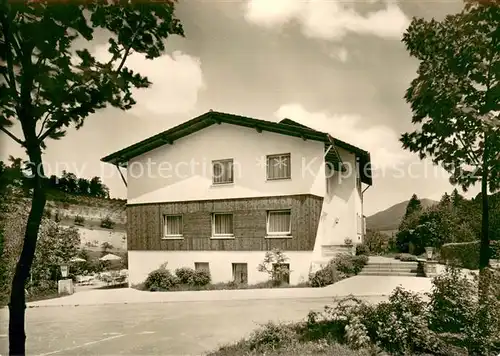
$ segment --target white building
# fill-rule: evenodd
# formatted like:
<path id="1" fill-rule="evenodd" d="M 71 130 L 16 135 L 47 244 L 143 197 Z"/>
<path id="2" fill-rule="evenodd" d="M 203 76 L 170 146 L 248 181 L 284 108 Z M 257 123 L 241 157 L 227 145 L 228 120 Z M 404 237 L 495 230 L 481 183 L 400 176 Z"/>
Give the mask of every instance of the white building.
<path id="1" fill-rule="evenodd" d="M 276 248 L 282 250 L 289 259 L 289 283 L 294 284 L 307 280 L 309 273 L 343 247 L 349 239 L 354 245 L 362 241 L 364 232 L 363 209 L 363 190 L 372 184 L 369 153 L 332 137 L 328 134 L 313 130 L 288 119 L 277 123 L 211 111 L 173 128 L 105 157 L 101 160 L 127 169 L 127 228 L 129 275 L 131 285 L 143 282 L 149 272 L 166 262 L 171 270 L 181 267 L 209 268 L 214 283 L 235 280 L 252 284 L 267 280 L 267 274 L 257 271 L 258 264 L 262 262 L 266 251 Z"/>

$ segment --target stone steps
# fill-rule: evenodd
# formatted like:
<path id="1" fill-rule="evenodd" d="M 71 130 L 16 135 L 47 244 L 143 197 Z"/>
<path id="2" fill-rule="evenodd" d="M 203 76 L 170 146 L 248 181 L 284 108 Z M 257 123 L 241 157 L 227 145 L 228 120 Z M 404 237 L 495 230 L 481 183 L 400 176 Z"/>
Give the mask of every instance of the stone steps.
<path id="1" fill-rule="evenodd" d="M 372 276 L 407 276 L 416 277 L 419 275 L 415 272 L 399 272 L 391 271 L 387 272 L 379 271 L 367 271 L 363 270 L 357 275 Z"/>
<path id="2" fill-rule="evenodd" d="M 390 262 L 368 262 L 368 264 L 364 266 L 363 270 L 358 275 L 385 276 L 418 276 L 418 262 L 408 262 L 392 261 Z"/>

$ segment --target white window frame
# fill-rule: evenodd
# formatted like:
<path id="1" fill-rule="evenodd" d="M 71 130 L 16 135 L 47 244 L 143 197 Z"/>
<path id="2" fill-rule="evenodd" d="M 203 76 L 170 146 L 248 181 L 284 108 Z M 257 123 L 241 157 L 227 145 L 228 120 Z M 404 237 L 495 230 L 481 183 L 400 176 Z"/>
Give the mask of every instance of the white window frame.
<path id="1" fill-rule="evenodd" d="M 234 182 L 234 159 L 230 158 L 231 159 L 223 159 L 213 160 L 212 163 L 212 184 L 215 185 L 233 184 Z M 215 175 L 214 168 L 216 164 L 224 164 L 228 162 L 230 162 L 231 175 L 231 180 L 227 180 L 219 182 L 217 181 L 216 183 L 215 179 L 216 179 Z M 225 167 L 225 165 L 222 166 Z"/>
<path id="2" fill-rule="evenodd" d="M 283 180 L 287 180 L 291 179 L 291 173 L 292 175 L 291 168 L 291 154 L 289 153 L 283 153 L 279 154 L 275 154 L 267 155 L 266 158 L 266 178 L 268 181 Z M 277 158 L 281 158 L 285 156 L 288 160 L 289 168 L 288 173 L 289 171 L 289 175 L 286 177 L 281 177 L 273 178 L 269 177 L 269 170 L 270 160 Z"/>
<path id="3" fill-rule="evenodd" d="M 197 264 L 198 266 L 199 267 L 200 267 L 200 264 L 203 264 L 207 266 L 206 271 L 209 273 L 210 273 L 210 263 L 208 262 L 194 262 L 194 267 L 195 271 L 199 271 L 204 270 L 203 268 L 197 268 Z"/>
<path id="4" fill-rule="evenodd" d="M 266 224 L 266 233 L 268 237 L 291 237 L 291 220 L 292 222 L 291 215 L 291 209 L 279 209 L 277 210 L 271 210 L 267 211 Z M 270 232 L 269 226 L 270 222 L 270 218 L 273 212 L 274 213 L 279 213 L 281 212 L 288 212 L 290 215 L 290 221 L 288 229 L 288 231 L 278 232 Z"/>
<path id="5" fill-rule="evenodd" d="M 181 214 L 163 214 L 163 239 L 176 239 L 183 238 L 183 215 Z M 167 234 L 167 218 L 169 217 L 179 217 L 180 219 L 181 234 Z"/>
<path id="6" fill-rule="evenodd" d="M 363 219 L 361 214 L 357 213 L 356 212 L 357 233 L 358 235 L 362 235 L 363 233 L 363 223 L 362 219 Z"/>
<path id="7" fill-rule="evenodd" d="M 222 213 L 212 213 L 212 234 L 211 238 L 217 239 L 218 238 L 223 238 L 221 239 L 228 238 L 234 238 L 234 214 L 232 213 L 226 213 L 220 212 Z M 233 232 L 229 234 L 216 234 L 215 231 L 215 219 L 217 215 L 231 215 L 232 217 L 232 230 Z"/>

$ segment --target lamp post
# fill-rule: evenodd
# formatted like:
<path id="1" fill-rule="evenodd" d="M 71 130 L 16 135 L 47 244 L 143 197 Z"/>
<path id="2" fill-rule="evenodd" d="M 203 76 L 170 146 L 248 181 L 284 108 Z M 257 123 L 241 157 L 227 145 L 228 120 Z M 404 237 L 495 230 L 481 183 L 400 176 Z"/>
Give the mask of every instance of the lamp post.
<path id="1" fill-rule="evenodd" d="M 432 260 L 433 254 L 433 252 L 434 248 L 432 247 L 426 247 L 425 250 L 426 252 L 427 260 Z"/>
<path id="2" fill-rule="evenodd" d="M 68 295 L 73 294 L 74 290 L 73 287 L 73 283 L 72 279 L 67 279 L 69 272 L 69 267 L 68 263 L 63 263 L 60 265 L 60 269 L 62 277 L 63 278 L 58 281 L 58 294 L 61 295 Z"/>
<path id="3" fill-rule="evenodd" d="M 63 278 L 66 278 L 68 276 L 68 272 L 69 268 L 68 264 L 63 263 L 63 264 L 60 265 L 61 274 Z"/>

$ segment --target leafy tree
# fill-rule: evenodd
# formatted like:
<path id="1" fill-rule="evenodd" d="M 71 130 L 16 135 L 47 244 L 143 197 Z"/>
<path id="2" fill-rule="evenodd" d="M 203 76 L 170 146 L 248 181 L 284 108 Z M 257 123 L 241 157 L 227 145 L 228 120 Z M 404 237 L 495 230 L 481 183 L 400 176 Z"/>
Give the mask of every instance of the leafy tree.
<path id="1" fill-rule="evenodd" d="M 39 232 L 37 247 L 32 266 L 29 281 L 26 287 L 35 289 L 41 286 L 51 285 L 55 286 L 60 265 L 67 262 L 77 254 L 80 243 L 80 237 L 78 231 L 73 228 L 63 228 L 55 222 L 47 218 L 43 218 Z M 23 247 L 23 234 L 28 217 L 30 208 L 26 202 L 21 201 L 17 201 L 16 204 L 10 204 L 10 208 L 5 217 L 4 231 L 5 233 L 5 248 L 2 255 L 2 259 L 8 272 L 6 279 L 11 281 L 13 276 L 18 257 Z M 6 282 L 5 287 L 9 287 Z"/>
<path id="2" fill-rule="evenodd" d="M 422 209 L 421 201 L 420 200 L 417 196 L 416 194 L 413 194 L 407 205 L 406 211 L 404 217 L 405 218 L 415 213 L 416 212 L 420 212 Z"/>
<path id="3" fill-rule="evenodd" d="M 376 254 L 385 252 L 389 249 L 388 242 L 389 238 L 380 232 L 376 230 L 367 229 L 366 234 L 364 237 L 364 244 L 368 247 L 369 251 Z"/>
<path id="4" fill-rule="evenodd" d="M 90 183 L 87 179 L 83 178 L 79 178 L 77 183 L 78 187 L 78 194 L 82 195 L 87 196 L 90 194 Z"/>
<path id="5" fill-rule="evenodd" d="M 265 254 L 264 260 L 258 265 L 257 270 L 260 272 L 264 272 L 268 274 L 270 280 L 274 285 L 278 285 L 282 284 L 284 279 L 289 275 L 291 271 L 289 270 L 287 262 L 289 259 L 281 250 L 277 249 L 273 249 L 272 251 L 267 251 Z"/>
<path id="6" fill-rule="evenodd" d="M 482 276 L 489 263 L 489 219 L 488 194 L 500 189 L 500 127 L 497 122 L 500 109 L 500 53 L 498 49 L 500 45 L 500 7 L 497 0 L 468 1 L 460 13 L 449 15 L 441 21 L 414 18 L 403 37 L 403 41 L 411 56 L 419 60 L 418 76 L 412 82 L 404 97 L 410 103 L 413 113 L 412 122 L 420 127 L 413 132 L 403 134 L 401 138 L 404 148 L 414 152 L 418 152 L 421 158 L 430 157 L 434 163 L 442 165 L 451 175 L 450 182 L 459 185 L 465 190 L 477 183 L 481 184 L 482 225 L 481 229 L 480 268 Z M 487 286 L 482 284 L 481 290 L 485 290 Z"/>
<path id="7" fill-rule="evenodd" d="M 45 0 L 26 2 L 10 2 L 2 0 L 0 4 L 0 73 L 4 82 L 0 82 L 0 130 L 24 148 L 29 159 L 31 171 L 32 204 L 24 235 L 24 243 L 14 275 L 9 310 L 9 353 L 16 355 L 25 355 L 25 301 L 24 288 L 35 254 L 37 239 L 46 199 L 42 152 L 46 147 L 47 138 L 58 139 L 64 137 L 66 127 L 73 125 L 78 129 L 82 127 L 86 118 L 97 110 L 110 105 L 126 110 L 135 104 L 132 94 L 132 88 L 146 88 L 150 84 L 148 79 L 126 67 L 127 57 L 133 52 L 144 54 L 149 60 L 159 57 L 165 49 L 164 40 L 171 35 L 183 35 L 182 26 L 174 14 L 175 1 L 157 2 L 104 1 L 70 2 L 59 4 Z M 96 30 L 109 34 L 109 45 L 110 61 L 102 62 L 94 56 L 88 46 Z M 9 130 L 15 120 L 19 121 L 23 137 L 18 137 Z"/>

